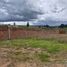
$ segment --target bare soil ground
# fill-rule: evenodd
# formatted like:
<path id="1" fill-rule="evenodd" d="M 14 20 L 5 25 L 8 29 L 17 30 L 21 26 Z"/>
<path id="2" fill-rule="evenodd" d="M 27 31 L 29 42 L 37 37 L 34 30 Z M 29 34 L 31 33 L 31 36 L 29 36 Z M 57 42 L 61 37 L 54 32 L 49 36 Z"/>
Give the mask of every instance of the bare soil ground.
<path id="1" fill-rule="evenodd" d="M 0 47 L 0 67 L 67 67 L 67 62 L 62 62 L 60 63 L 59 61 L 54 61 L 54 62 L 46 62 L 45 63 L 40 61 L 40 60 L 37 59 L 37 58 L 32 57 L 34 55 L 34 53 L 40 53 L 43 50 L 39 48 L 36 49 L 36 48 L 33 48 L 33 49 L 32 48 L 19 48 L 18 50 L 17 48 L 5 48 L 5 47 Z M 23 54 L 26 54 L 25 56 L 26 56 L 26 58 L 24 56 L 21 58 L 21 56 L 20 57 L 16 57 L 17 54 L 18 52 L 20 54 L 23 53 Z M 16 55 L 14 55 L 16 53 Z M 28 55 L 27 55 L 28 52 Z M 28 55 L 30 55 L 28 56 Z M 27 59 L 29 59 L 27 60 Z M 21 59 L 20 58 L 21 58 Z"/>

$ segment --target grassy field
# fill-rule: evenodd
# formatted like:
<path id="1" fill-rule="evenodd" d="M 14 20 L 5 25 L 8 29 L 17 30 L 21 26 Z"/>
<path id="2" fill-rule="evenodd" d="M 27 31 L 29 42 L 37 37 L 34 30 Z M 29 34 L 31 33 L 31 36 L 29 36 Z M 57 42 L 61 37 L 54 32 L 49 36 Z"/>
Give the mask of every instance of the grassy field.
<path id="1" fill-rule="evenodd" d="M 10 49 L 8 48 L 11 48 L 16 51 L 11 51 L 7 54 L 9 54 L 9 57 L 13 58 L 13 59 L 25 61 L 30 59 L 34 60 L 37 59 L 43 62 L 50 61 L 62 61 L 60 60 L 64 61 L 62 60 L 67 60 L 67 56 L 66 58 L 67 54 L 66 56 L 67 50 L 67 43 L 65 42 L 66 43 L 62 42 L 64 43 L 55 40 L 43 39 L 38 39 L 28 38 L 24 39 L 16 39 L 12 40 L 0 41 L 0 45 L 1 49 L 2 47 Z M 31 55 L 33 56 L 28 56 Z"/>
<path id="2" fill-rule="evenodd" d="M 67 28 L 63 29 L 65 30 L 60 30 L 62 32 L 66 31 L 64 32 L 66 33 L 56 33 L 56 31 L 59 32 L 59 30 L 60 29 L 48 28 L 42 28 L 44 29 L 40 28 L 36 27 L 38 28 L 31 27 L 33 28 L 28 27 L 27 29 L 26 27 L 26 29 L 31 31 L 29 35 L 29 37 L 24 37 L 22 38 L 21 36 L 21 39 L 17 39 L 5 40 L 0 40 L 0 67 L 55 67 L 55 66 L 58 67 L 63 67 L 61 66 L 65 67 L 64 63 L 65 65 L 66 63 L 66 67 L 67 67 Z M 30 36 L 33 34 L 35 36 Z M 23 30 L 25 28 L 24 26 Z M 22 31 L 21 34 L 23 33 Z M 44 32 L 45 30 L 45 34 Z M 18 35 L 20 35 L 19 33 Z M 24 36 L 23 34 L 22 36 Z M 22 27 L 21 28 L 22 30 Z M 54 63 L 54 66 L 53 65 Z M 59 66 L 56 66 L 57 65 Z"/>
<path id="3" fill-rule="evenodd" d="M 0 64 L 1 67 L 44 67 L 42 66 L 47 67 L 49 67 L 49 63 L 53 63 L 53 64 L 57 65 L 56 62 L 62 63 L 56 67 L 60 67 L 60 65 L 63 66 L 61 65 L 67 61 L 67 42 L 65 41 L 61 41 L 61 38 L 60 40 L 54 39 L 50 39 L 46 38 L 48 39 L 34 38 L 24 38 L 22 39 L 18 39 L 8 40 L 4 41 L 6 40 L 0 41 L 0 60 L 1 60 Z M 47 64 L 47 66 L 44 65 Z M 5 65 L 3 66 L 1 66 L 1 65 Z M 50 66 L 53 67 L 55 66 Z"/>

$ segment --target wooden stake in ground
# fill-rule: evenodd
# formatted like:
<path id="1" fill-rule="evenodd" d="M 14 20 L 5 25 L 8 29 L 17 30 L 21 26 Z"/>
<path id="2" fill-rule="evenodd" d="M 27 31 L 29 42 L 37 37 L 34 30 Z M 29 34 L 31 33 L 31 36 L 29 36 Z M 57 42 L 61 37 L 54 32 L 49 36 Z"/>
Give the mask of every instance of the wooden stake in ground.
<path id="1" fill-rule="evenodd" d="M 10 30 L 10 24 L 8 24 L 8 39 L 10 40 L 11 39 Z"/>

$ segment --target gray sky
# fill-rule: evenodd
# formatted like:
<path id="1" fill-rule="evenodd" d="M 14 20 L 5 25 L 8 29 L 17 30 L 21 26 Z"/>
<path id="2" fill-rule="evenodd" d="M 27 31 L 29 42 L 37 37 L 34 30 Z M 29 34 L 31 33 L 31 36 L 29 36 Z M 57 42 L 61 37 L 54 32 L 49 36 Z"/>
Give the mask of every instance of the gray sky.
<path id="1" fill-rule="evenodd" d="M 51 20 L 56 21 L 67 21 L 67 0 L 0 0 L 0 21 L 16 21 L 14 20 L 19 21 L 19 20 L 22 21 L 30 21 L 35 20 L 35 23 L 40 23 L 40 21 L 53 21 Z M 51 23 L 51 22 L 48 24 L 59 24 L 59 22 L 55 22 Z M 45 23 L 47 22 L 42 22 Z M 67 22 L 62 22 L 65 23 Z"/>

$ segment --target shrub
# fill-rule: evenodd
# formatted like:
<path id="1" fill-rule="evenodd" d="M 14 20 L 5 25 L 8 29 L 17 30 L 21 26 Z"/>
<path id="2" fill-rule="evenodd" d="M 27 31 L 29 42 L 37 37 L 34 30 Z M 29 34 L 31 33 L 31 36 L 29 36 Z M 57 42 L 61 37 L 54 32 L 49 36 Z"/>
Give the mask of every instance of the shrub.
<path id="1" fill-rule="evenodd" d="M 65 30 L 64 29 L 60 29 L 59 32 L 59 34 L 65 34 Z"/>

